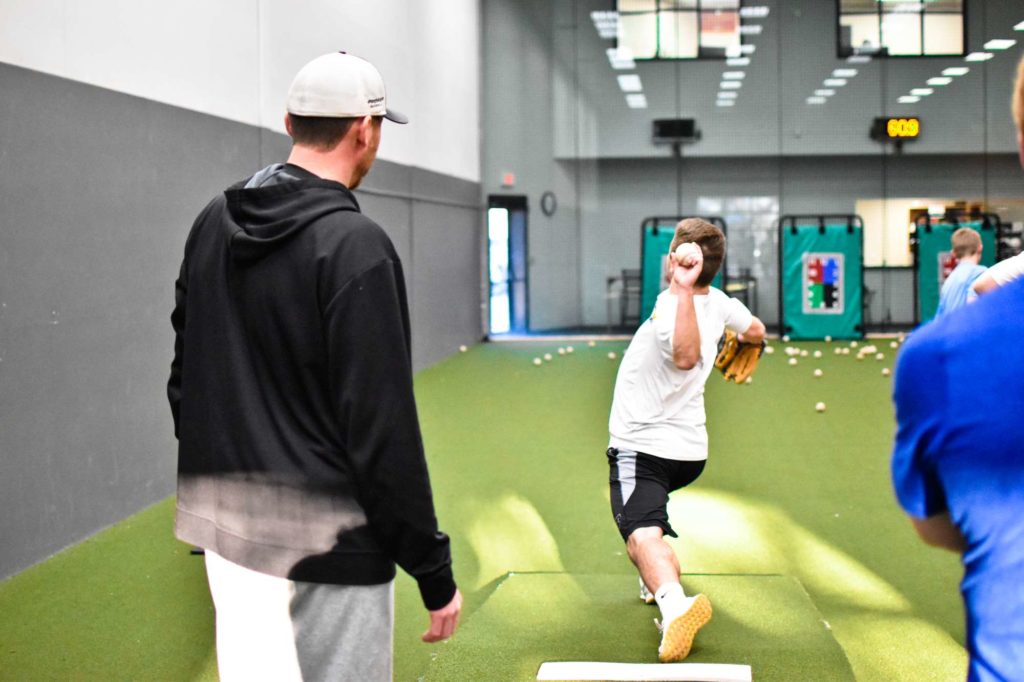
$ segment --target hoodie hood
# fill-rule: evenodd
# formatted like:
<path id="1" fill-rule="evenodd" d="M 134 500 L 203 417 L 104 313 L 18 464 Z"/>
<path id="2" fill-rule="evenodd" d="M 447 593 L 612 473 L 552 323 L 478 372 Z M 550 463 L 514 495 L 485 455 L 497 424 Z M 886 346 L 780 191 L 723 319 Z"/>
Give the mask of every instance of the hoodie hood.
<path id="1" fill-rule="evenodd" d="M 339 211 L 359 211 L 359 205 L 351 191 L 340 183 L 323 179 L 298 166 L 290 164 L 274 164 L 261 170 L 242 185 L 237 185 L 225 191 L 230 222 L 225 223 L 228 230 L 229 250 L 234 261 L 250 261 L 259 259 L 279 248 L 310 224 L 331 213 Z"/>

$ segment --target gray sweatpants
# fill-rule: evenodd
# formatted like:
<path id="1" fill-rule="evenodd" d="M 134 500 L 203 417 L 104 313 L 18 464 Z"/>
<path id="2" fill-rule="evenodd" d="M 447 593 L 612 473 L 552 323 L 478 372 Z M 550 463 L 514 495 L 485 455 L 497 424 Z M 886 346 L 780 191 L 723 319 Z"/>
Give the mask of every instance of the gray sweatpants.
<path id="1" fill-rule="evenodd" d="M 393 582 L 369 586 L 345 586 L 298 582 L 253 571 L 206 551 L 207 573 L 216 613 L 217 656 L 220 678 L 223 682 L 263 680 L 391 682 L 392 677 L 392 654 L 394 611 Z"/>

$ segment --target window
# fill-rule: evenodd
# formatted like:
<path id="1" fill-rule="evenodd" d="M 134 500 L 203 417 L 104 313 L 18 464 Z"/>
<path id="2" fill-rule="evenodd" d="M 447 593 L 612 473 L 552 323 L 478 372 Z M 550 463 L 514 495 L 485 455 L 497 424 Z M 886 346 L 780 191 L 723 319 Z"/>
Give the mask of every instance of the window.
<path id="1" fill-rule="evenodd" d="M 740 0 L 618 0 L 619 26 L 618 47 L 628 49 L 635 59 L 650 60 L 694 59 L 707 57 L 720 58 L 731 56 L 742 45 L 741 34 Z"/>
<path id="2" fill-rule="evenodd" d="M 964 0 L 838 0 L 838 53 L 840 57 L 862 54 L 885 56 L 958 56 L 964 54 Z"/>

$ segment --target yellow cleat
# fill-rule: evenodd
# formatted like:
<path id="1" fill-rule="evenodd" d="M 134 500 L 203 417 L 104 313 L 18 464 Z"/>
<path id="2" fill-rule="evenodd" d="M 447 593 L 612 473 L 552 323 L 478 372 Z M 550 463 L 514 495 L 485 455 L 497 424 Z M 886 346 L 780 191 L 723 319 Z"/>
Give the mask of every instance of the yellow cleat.
<path id="1" fill-rule="evenodd" d="M 658 653 L 660 662 L 673 662 L 685 659 L 688 655 L 698 630 L 711 620 L 712 608 L 709 600 L 704 594 L 698 594 L 690 600 L 689 607 L 681 614 L 662 626 L 662 638 Z"/>

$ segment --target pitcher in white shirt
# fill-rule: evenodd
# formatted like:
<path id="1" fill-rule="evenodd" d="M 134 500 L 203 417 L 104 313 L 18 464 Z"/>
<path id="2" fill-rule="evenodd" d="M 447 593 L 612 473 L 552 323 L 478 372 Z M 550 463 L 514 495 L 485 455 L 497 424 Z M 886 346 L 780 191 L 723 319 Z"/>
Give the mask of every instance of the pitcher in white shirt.
<path id="1" fill-rule="evenodd" d="M 679 222 L 668 254 L 671 272 L 670 287 L 659 295 L 652 316 L 640 326 L 623 358 L 617 376 L 609 423 L 610 439 L 608 453 L 612 512 L 629 554 L 640 575 L 641 596 L 648 604 L 656 601 L 662 613 L 659 659 L 664 662 L 681 660 L 688 655 L 696 632 L 711 618 L 711 604 L 704 594 L 687 597 L 680 583 L 680 563 L 663 535 L 677 537 L 667 518 L 668 494 L 693 482 L 702 472 L 709 452 L 703 396 L 705 384 L 713 368 L 718 342 L 726 327 L 738 333 L 745 342 L 761 343 L 766 327 L 742 303 L 709 285 L 720 268 L 725 252 L 725 237 L 720 229 L 700 219 L 692 218 Z M 698 246 L 679 257 L 676 247 L 689 243 Z"/>

